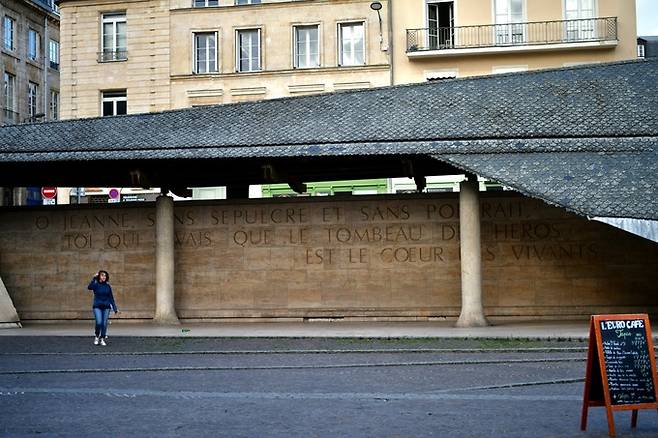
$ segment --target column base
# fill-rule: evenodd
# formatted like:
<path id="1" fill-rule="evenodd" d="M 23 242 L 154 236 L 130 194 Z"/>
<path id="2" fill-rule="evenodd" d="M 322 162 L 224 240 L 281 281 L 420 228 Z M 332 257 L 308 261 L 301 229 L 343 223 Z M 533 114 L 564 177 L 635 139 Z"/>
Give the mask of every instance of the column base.
<path id="1" fill-rule="evenodd" d="M 490 325 L 484 315 L 479 313 L 462 313 L 459 318 L 454 327 L 463 328 L 485 327 Z"/>
<path id="2" fill-rule="evenodd" d="M 153 318 L 152 322 L 158 325 L 179 325 L 181 324 L 177 316 L 175 315 L 157 316 L 157 315 Z"/>

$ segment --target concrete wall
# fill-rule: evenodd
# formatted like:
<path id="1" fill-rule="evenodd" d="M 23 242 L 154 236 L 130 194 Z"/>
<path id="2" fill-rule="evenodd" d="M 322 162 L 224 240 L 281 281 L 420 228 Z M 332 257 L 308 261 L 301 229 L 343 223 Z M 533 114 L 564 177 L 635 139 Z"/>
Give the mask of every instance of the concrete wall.
<path id="1" fill-rule="evenodd" d="M 279 200 L 226 201 L 176 204 L 176 309 L 182 319 L 223 318 L 281 318 L 328 317 L 396 319 L 421 319 L 431 317 L 457 317 L 460 308 L 457 194 L 435 195 Z M 591 222 L 534 200 L 513 196 L 484 194 L 481 206 L 483 225 L 483 284 L 485 313 L 489 316 L 530 317 L 571 317 L 600 313 L 634 311 L 658 313 L 658 245 L 600 223 Z M 0 211 L 0 273 L 22 320 L 81 318 L 90 317 L 91 297 L 85 286 L 99 267 L 110 271 L 122 318 L 152 318 L 154 307 L 154 205 L 135 206 L 111 205 L 94 208 L 61 207 L 44 209 Z"/>

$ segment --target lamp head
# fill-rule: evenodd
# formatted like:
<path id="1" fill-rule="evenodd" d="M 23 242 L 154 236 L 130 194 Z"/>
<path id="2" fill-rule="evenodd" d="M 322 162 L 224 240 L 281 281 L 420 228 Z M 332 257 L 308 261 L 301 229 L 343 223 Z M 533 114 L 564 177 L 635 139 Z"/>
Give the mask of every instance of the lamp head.
<path id="1" fill-rule="evenodd" d="M 370 8 L 375 11 L 378 11 L 382 9 L 382 3 L 378 1 L 375 1 L 370 4 Z"/>

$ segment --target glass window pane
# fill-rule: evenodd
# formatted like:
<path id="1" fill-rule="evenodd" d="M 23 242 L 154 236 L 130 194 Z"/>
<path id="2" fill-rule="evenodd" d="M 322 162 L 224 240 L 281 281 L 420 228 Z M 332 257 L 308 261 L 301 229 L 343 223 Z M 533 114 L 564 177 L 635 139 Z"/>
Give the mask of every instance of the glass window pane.
<path id="1" fill-rule="evenodd" d="M 126 22 L 120 22 L 118 23 L 117 24 L 117 50 L 126 50 L 127 44 L 127 40 L 126 29 L 127 25 Z"/>
<path id="2" fill-rule="evenodd" d="M 496 0 L 495 5 L 495 7 L 496 15 L 507 16 L 509 12 L 508 8 L 508 4 L 509 0 Z"/>
<path id="3" fill-rule="evenodd" d="M 121 101 L 117 101 L 116 104 L 116 115 L 123 115 L 127 114 L 127 101 L 125 100 Z"/>
<path id="4" fill-rule="evenodd" d="M 511 14 L 512 22 L 521 22 L 523 17 L 523 0 L 511 0 Z"/>
<path id="5" fill-rule="evenodd" d="M 110 116 L 114 115 L 113 112 L 113 102 L 106 102 L 108 101 L 102 103 L 102 116 Z"/>
<path id="6" fill-rule="evenodd" d="M 103 26 L 103 51 L 113 50 L 113 27 L 112 23 L 104 23 Z"/>

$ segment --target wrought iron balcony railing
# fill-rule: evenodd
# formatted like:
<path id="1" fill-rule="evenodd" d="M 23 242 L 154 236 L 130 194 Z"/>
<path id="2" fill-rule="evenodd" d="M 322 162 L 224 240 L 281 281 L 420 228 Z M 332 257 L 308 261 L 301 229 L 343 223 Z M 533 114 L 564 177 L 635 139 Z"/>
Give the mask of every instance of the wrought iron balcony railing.
<path id="1" fill-rule="evenodd" d="M 107 62 L 120 61 L 124 61 L 128 59 L 127 50 L 103 50 L 102 52 L 98 52 L 98 62 Z"/>
<path id="2" fill-rule="evenodd" d="M 617 17 L 612 17 L 599 18 L 499 24 L 470 26 L 444 27 L 417 29 L 407 29 L 407 52 L 454 49 L 502 47 L 529 45 L 541 45 L 569 43 L 611 41 L 617 40 Z"/>
<path id="3" fill-rule="evenodd" d="M 3 117 L 2 121 L 2 125 L 14 125 L 19 123 L 19 113 L 12 110 L 8 108 L 3 108 L 2 111 Z"/>

